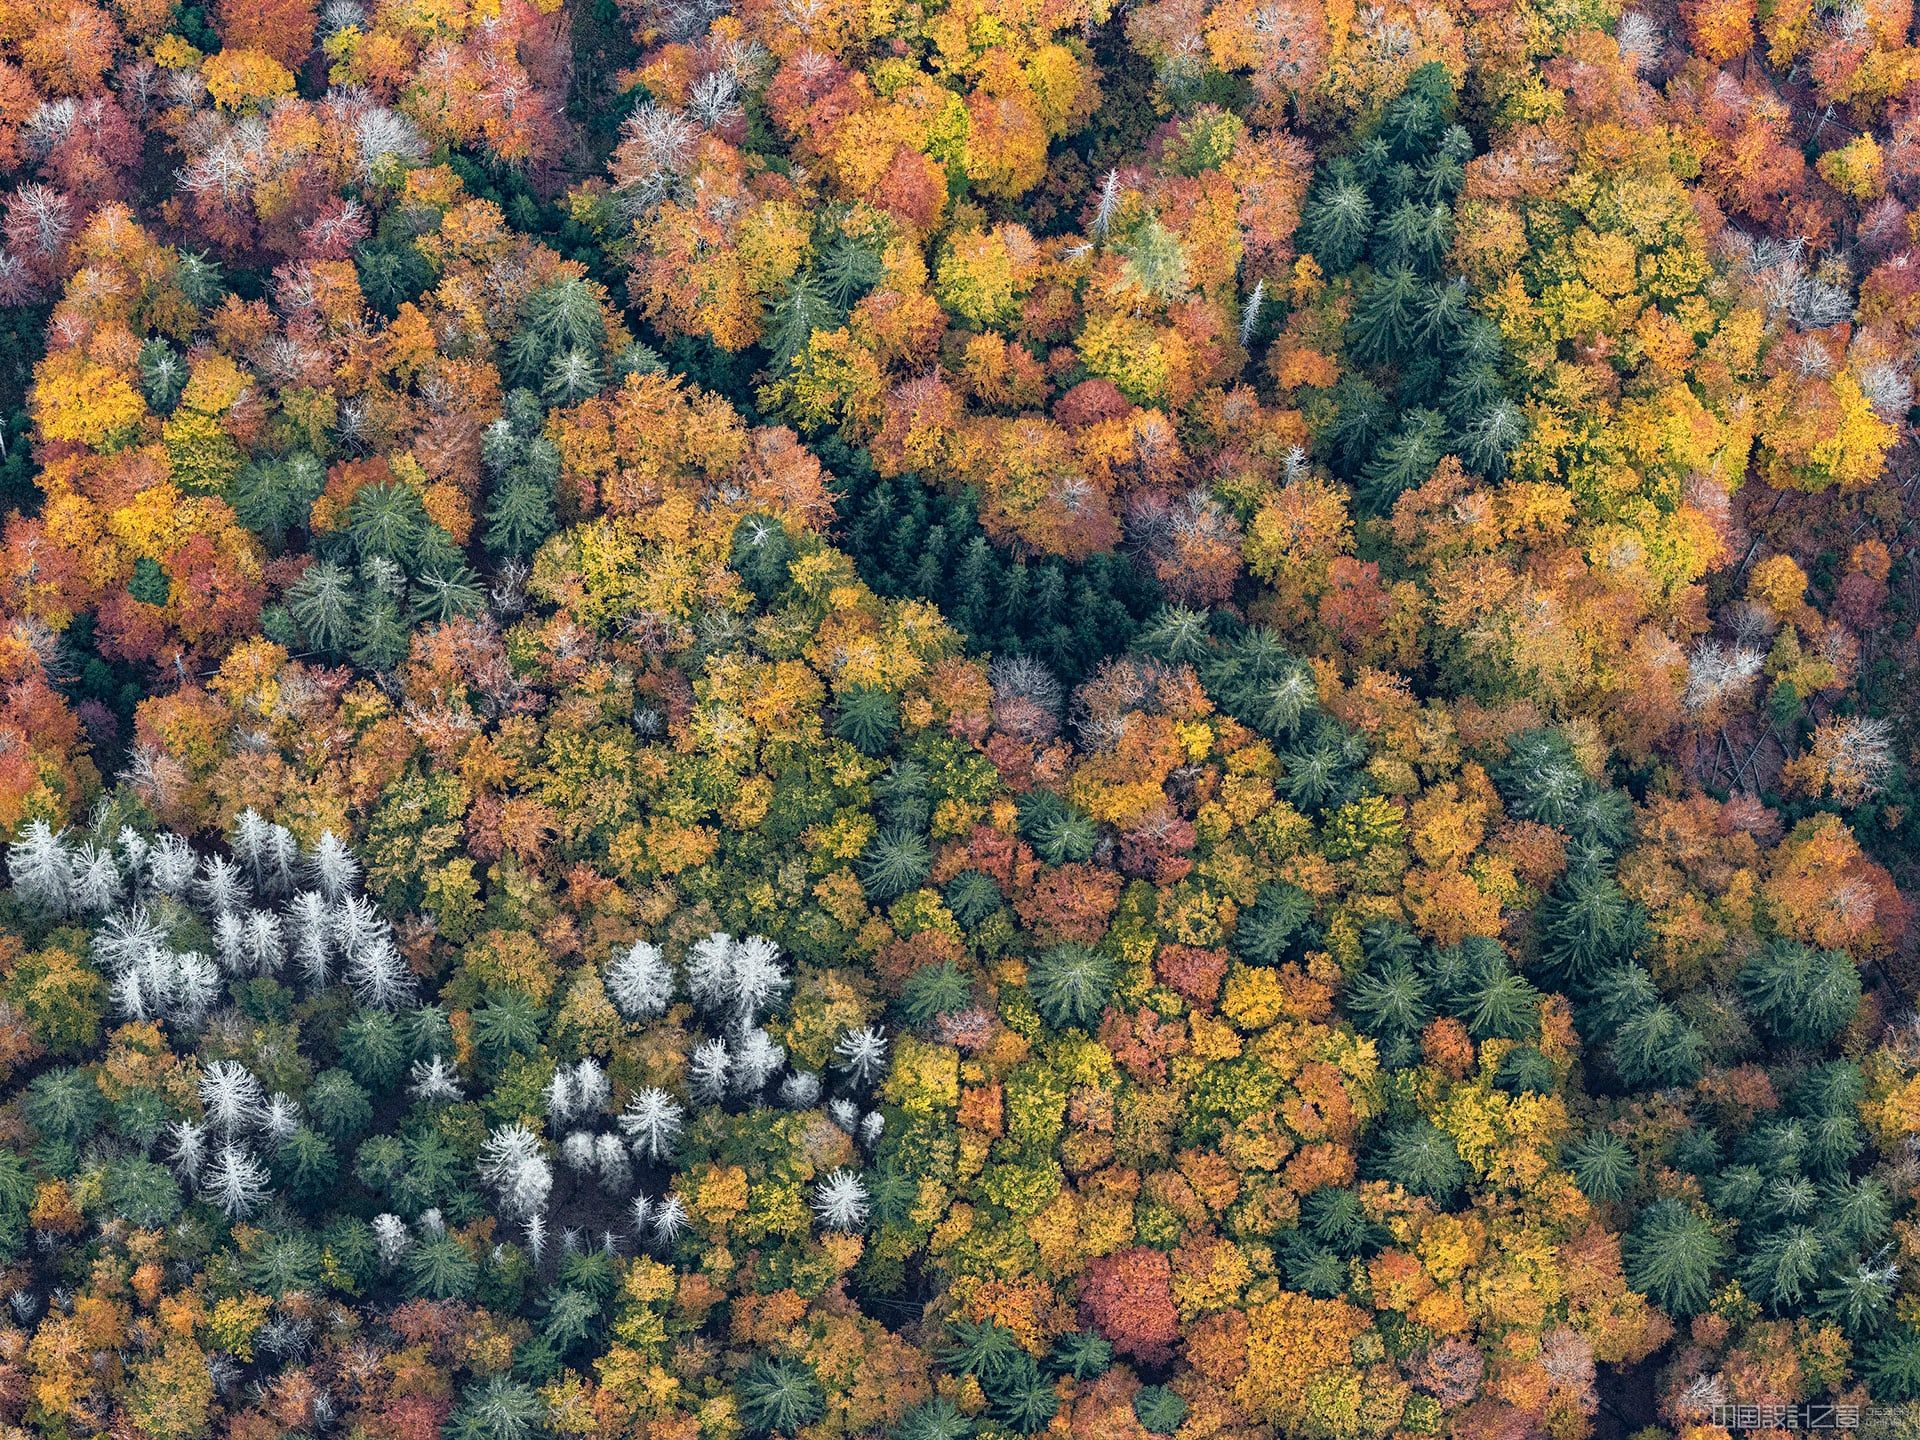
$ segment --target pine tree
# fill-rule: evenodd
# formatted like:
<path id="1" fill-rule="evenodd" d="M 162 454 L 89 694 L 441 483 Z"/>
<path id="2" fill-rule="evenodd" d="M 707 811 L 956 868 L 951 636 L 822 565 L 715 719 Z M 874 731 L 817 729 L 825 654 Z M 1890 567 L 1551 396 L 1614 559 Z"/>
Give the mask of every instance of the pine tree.
<path id="1" fill-rule="evenodd" d="M 1019 804 L 1020 830 L 1042 860 L 1051 865 L 1084 862 L 1091 857 L 1099 842 L 1099 828 L 1092 818 L 1071 807 L 1051 790 L 1035 789 L 1022 798 Z"/>
<path id="2" fill-rule="evenodd" d="M 356 665 L 370 670 L 389 670 L 404 657 L 409 643 L 406 624 L 396 599 L 385 591 L 375 590 L 363 595 L 354 612 L 352 641 L 348 654 Z"/>
<path id="3" fill-rule="evenodd" d="M 1313 900 L 1305 891 L 1284 882 L 1273 882 L 1260 887 L 1253 904 L 1243 911 L 1238 918 L 1233 939 L 1234 952 L 1251 964 L 1271 966 L 1295 957 L 1312 943 Z"/>
<path id="4" fill-rule="evenodd" d="M 1445 417 L 1432 409 L 1416 408 L 1403 413 L 1399 428 L 1379 445 L 1361 471 L 1355 499 L 1372 514 L 1387 514 L 1401 494 L 1426 482 L 1445 451 L 1446 435 Z"/>
<path id="5" fill-rule="evenodd" d="M 419 494 L 410 486 L 397 480 L 364 486 L 355 493 L 347 512 L 347 530 L 358 559 L 380 558 L 405 568 L 411 564 L 428 521 Z"/>
<path id="6" fill-rule="evenodd" d="M 965 1009 L 973 1000 L 972 981 L 952 961 L 948 960 L 917 969 L 903 984 L 898 1004 L 901 1016 L 908 1025 L 917 1026 L 928 1024 L 942 1015 Z"/>
<path id="7" fill-rule="evenodd" d="M 546 1433 L 547 1404 L 532 1387 L 503 1375 L 493 1375 L 467 1389 L 446 1428 L 450 1440 L 531 1440 Z"/>
<path id="8" fill-rule="evenodd" d="M 1494 480 L 1504 479 L 1508 468 L 1508 458 L 1526 434 L 1525 420 L 1519 408 L 1510 400 L 1503 397 L 1492 401 L 1476 411 L 1460 430 L 1455 450 L 1468 470 Z"/>
<path id="9" fill-rule="evenodd" d="M 463 564 L 426 567 L 416 578 L 410 592 L 412 602 L 408 617 L 415 623 L 441 623 L 460 616 L 478 613 L 485 607 L 485 597 L 480 587 L 478 576 Z"/>
<path id="10" fill-rule="evenodd" d="M 847 688 L 839 696 L 833 733 L 868 756 L 883 755 L 893 742 L 899 727 L 899 704 L 889 691 L 871 686 L 855 685 Z"/>
<path id="11" fill-rule="evenodd" d="M 341 1061 L 355 1079 L 369 1091 L 383 1093 L 393 1088 L 404 1072 L 407 1062 L 406 1046 L 397 1021 L 390 1015 L 378 1009 L 357 1014 L 342 1030 Z M 476 1038 L 478 1031 L 478 1018 L 476 1014 Z"/>
<path id="12" fill-rule="evenodd" d="M 1559 1076 L 1553 1063 L 1538 1049 L 1529 1044 L 1511 1049 L 1501 1060 L 1494 1077 L 1494 1087 L 1512 1095 L 1554 1095 L 1559 1087 Z"/>
<path id="13" fill-rule="evenodd" d="M 1373 229 L 1373 206 L 1350 161 L 1340 159 L 1330 164 L 1325 179 L 1315 188 L 1301 214 L 1301 247 L 1312 253 L 1324 272 L 1334 275 L 1349 270 L 1360 260 Z"/>
<path id="14" fill-rule="evenodd" d="M 906 1411 L 888 1432 L 889 1440 L 968 1440 L 974 1433 L 972 1421 L 948 1399 L 942 1396 L 935 1396 L 916 1405 Z"/>
<path id="15" fill-rule="evenodd" d="M 508 990 L 493 994 L 472 1013 L 474 1045 L 487 1065 L 499 1068 L 513 1054 L 531 1054 L 538 1047 L 542 1033 L 540 1012 L 529 999 L 515 991 Z"/>
<path id="16" fill-rule="evenodd" d="M 1897 1267 L 1886 1261 L 1860 1261 L 1850 1267 L 1841 1267 L 1829 1283 L 1818 1291 L 1816 1297 L 1819 1312 L 1841 1326 L 1849 1335 L 1858 1339 L 1879 1333 L 1891 1317 Z"/>
<path id="17" fill-rule="evenodd" d="M 576 348 L 554 352 L 546 364 L 540 392 L 542 400 L 557 407 L 573 405 L 597 393 L 605 383 L 606 373 L 597 349 Z"/>
<path id="18" fill-rule="evenodd" d="M 880 830 L 869 843 L 856 868 L 861 884 L 871 898 L 883 903 L 896 899 L 919 887 L 931 871 L 932 854 L 925 835 L 916 829 L 895 823 Z"/>
<path id="19" fill-rule="evenodd" d="M 1655 1004 L 1633 1012 L 1614 1032 L 1607 1053 L 1623 1082 L 1635 1088 L 1656 1088 L 1693 1083 L 1699 1077 L 1705 1062 L 1705 1043 L 1701 1035 L 1667 1004 Z"/>
<path id="20" fill-rule="evenodd" d="M 302 450 L 283 457 L 255 460 L 243 467 L 229 484 L 228 498 L 241 522 L 256 533 L 276 552 L 284 548 L 292 532 L 306 529 L 312 502 L 320 496 L 325 483 L 325 468 L 315 456 Z"/>
<path id="21" fill-rule="evenodd" d="M 1367 1035 L 1412 1035 L 1432 1019 L 1432 1007 L 1427 1001 L 1427 982 L 1409 961 L 1396 958 L 1378 966 L 1369 966 L 1357 974 L 1344 997 L 1344 1008 Z"/>
<path id="22" fill-rule="evenodd" d="M 1825 1248 L 1817 1232 L 1808 1225 L 1794 1225 L 1762 1235 L 1749 1252 L 1741 1268 L 1742 1285 L 1754 1299 L 1778 1313 L 1790 1313 L 1810 1295 L 1825 1266 Z"/>
<path id="23" fill-rule="evenodd" d="M 25 1119 L 44 1137 L 75 1144 L 93 1135 L 104 1117 L 105 1104 L 92 1074 L 70 1067 L 61 1067 L 36 1076 L 28 1087 L 24 1107 Z"/>
<path id="24" fill-rule="evenodd" d="M 741 519 L 735 528 L 729 560 L 730 567 L 739 575 L 749 591 L 763 604 L 771 604 L 787 584 L 789 569 L 796 550 L 784 526 L 775 516 L 749 515 Z"/>
<path id="25" fill-rule="evenodd" d="M 1465 1022 L 1473 1039 L 1530 1039 L 1538 1033 L 1539 992 L 1522 977 L 1509 971 L 1503 962 L 1496 968 L 1489 968 L 1474 974 L 1449 1007 L 1456 1016 Z"/>
<path id="26" fill-rule="evenodd" d="M 1367 366 L 1395 362 L 1412 347 L 1426 291 L 1414 271 L 1401 264 L 1373 273 L 1361 286 L 1348 329 L 1348 348 L 1354 359 Z"/>
<path id="27" fill-rule="evenodd" d="M 1451 1202 L 1466 1180 L 1466 1170 L 1450 1137 L 1428 1121 L 1417 1120 L 1389 1127 L 1376 1139 L 1369 1169 L 1375 1177 L 1392 1181 L 1414 1194 L 1425 1196 L 1445 1205 Z"/>
<path id="28" fill-rule="evenodd" d="M 1320 448 L 1335 471 L 1348 480 L 1356 480 L 1386 435 L 1394 420 L 1394 411 L 1377 387 L 1361 374 L 1346 374 L 1337 381 L 1332 391 L 1333 417 L 1319 439 Z"/>
<path id="29" fill-rule="evenodd" d="M 1536 911 L 1534 924 L 1542 962 L 1547 972 L 1578 991 L 1590 985 L 1600 973 L 1627 957 L 1639 927 L 1632 905 L 1608 871 L 1595 867 L 1580 867 L 1558 879 Z"/>
<path id="30" fill-rule="evenodd" d="M 1048 1360 L 1048 1368 L 1083 1382 L 1097 1378 L 1110 1368 L 1114 1359 L 1112 1345 L 1095 1330 L 1071 1331 L 1057 1339 Z"/>
<path id="31" fill-rule="evenodd" d="M 844 317 L 811 271 L 802 269 L 794 275 L 776 302 L 769 307 L 764 331 L 771 371 L 778 376 L 790 367 L 792 360 L 804 350 L 815 331 L 831 331 L 841 324 Z"/>
<path id="32" fill-rule="evenodd" d="M 958 873 L 944 886 L 943 897 L 954 918 L 963 926 L 974 927 L 1001 908 L 1003 898 L 997 884 L 980 870 L 968 869 Z"/>
<path id="33" fill-rule="evenodd" d="M 344 1069 L 332 1068 L 318 1075 L 308 1089 L 306 1100 L 308 1110 L 314 1122 L 322 1132 L 337 1142 L 349 1141 L 365 1129 L 372 1117 L 371 1101 L 366 1091 Z"/>
<path id="34" fill-rule="evenodd" d="M 531 555 L 557 528 L 554 489 L 532 475 L 526 467 L 515 467 L 496 486 L 486 514 L 487 524 L 484 539 L 487 550 L 501 557 L 523 559 Z"/>
<path id="35" fill-rule="evenodd" d="M 139 351 L 138 362 L 141 388 L 151 408 L 161 414 L 169 413 L 178 402 L 189 378 L 187 366 L 178 353 L 164 340 L 156 338 L 145 342 Z"/>
<path id="36" fill-rule="evenodd" d="M 1022 1350 L 1016 1352 L 1005 1372 L 998 1377 L 989 1391 L 989 1408 L 994 1418 L 1018 1434 L 1032 1434 L 1044 1428 L 1059 1410 L 1059 1395 L 1053 1383 L 1042 1376 L 1032 1356 Z"/>
<path id="37" fill-rule="evenodd" d="M 144 604 L 163 606 L 168 602 L 171 592 L 171 581 L 164 567 L 150 556 L 141 556 L 136 561 L 126 589 L 132 598 Z"/>
<path id="38" fill-rule="evenodd" d="M 1404 268 L 1432 280 L 1441 270 L 1454 239 L 1451 208 L 1409 199 L 1384 215 L 1374 234 L 1372 252 L 1375 264 L 1385 269 Z M 1418 339 L 1420 333 L 1417 328 L 1409 338 Z"/>
<path id="39" fill-rule="evenodd" d="M 350 572 L 330 561 L 318 560 L 308 566 L 288 590 L 286 598 L 289 614 L 300 629 L 308 646 L 322 653 L 336 654 L 342 651 L 353 633 L 356 593 Z"/>
<path id="40" fill-rule="evenodd" d="M 1385 1234 L 1368 1217 L 1361 1196 L 1354 1189 L 1323 1185 L 1302 1198 L 1300 1209 L 1300 1227 L 1336 1255 L 1346 1257 L 1357 1256 L 1378 1248 Z"/>
<path id="41" fill-rule="evenodd" d="M 1135 1415 L 1144 1429 L 1153 1435 L 1172 1435 L 1177 1431 L 1188 1413 L 1188 1404 L 1179 1395 L 1164 1386 L 1145 1386 L 1135 1392 L 1132 1403 Z"/>

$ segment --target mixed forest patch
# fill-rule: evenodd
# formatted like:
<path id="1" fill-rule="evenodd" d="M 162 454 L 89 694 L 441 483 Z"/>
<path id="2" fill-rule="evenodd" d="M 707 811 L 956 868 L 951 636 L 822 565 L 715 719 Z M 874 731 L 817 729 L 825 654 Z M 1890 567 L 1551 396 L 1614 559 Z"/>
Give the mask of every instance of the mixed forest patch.
<path id="1" fill-rule="evenodd" d="M 1699 3 L 871 0 L 35 0 L 0 13 L 0 1436 L 240 1440 L 876 1440 L 1365 1440 L 1728 1440 L 1733 1407 L 1833 1406 L 1886 1438 L 1920 1425 L 1920 967 L 1909 899 L 1920 872 L 1914 367 L 1920 346 L 1920 60 L 1909 5 Z"/>

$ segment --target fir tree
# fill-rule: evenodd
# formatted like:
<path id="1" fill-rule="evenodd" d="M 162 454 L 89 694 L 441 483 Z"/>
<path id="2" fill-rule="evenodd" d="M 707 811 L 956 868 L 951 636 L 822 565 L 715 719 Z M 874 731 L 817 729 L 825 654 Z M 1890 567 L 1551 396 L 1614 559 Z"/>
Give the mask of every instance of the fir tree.
<path id="1" fill-rule="evenodd" d="M 1374 1176 L 1397 1183 L 1413 1194 L 1425 1196 L 1445 1205 L 1452 1201 L 1466 1180 L 1466 1170 L 1450 1137 L 1428 1121 L 1420 1120 L 1390 1126 L 1376 1139 L 1369 1169 Z"/>
<path id="2" fill-rule="evenodd" d="M 853 745 L 864 754 L 877 756 L 885 753 L 895 738 L 899 725 L 898 703 L 890 692 L 876 687 L 857 685 L 849 687 L 839 695 L 834 730 L 835 735 Z"/>
<path id="3" fill-rule="evenodd" d="M 1373 206 L 1350 161 L 1338 160 L 1328 167 L 1327 177 L 1313 190 L 1301 215 L 1301 247 L 1311 252 L 1325 273 L 1336 274 L 1350 270 L 1363 254 L 1373 227 Z"/>
<path id="4" fill-rule="evenodd" d="M 899 1004 L 900 1014 L 907 1024 L 917 1026 L 928 1024 L 942 1015 L 965 1009 L 973 1000 L 972 982 L 952 961 L 948 960 L 917 969 L 903 984 Z"/>
<path id="5" fill-rule="evenodd" d="M 869 896 L 882 903 L 896 899 L 919 887 L 931 872 L 932 854 L 925 835 L 918 830 L 895 823 L 879 831 L 869 843 L 858 865 L 859 879 Z"/>

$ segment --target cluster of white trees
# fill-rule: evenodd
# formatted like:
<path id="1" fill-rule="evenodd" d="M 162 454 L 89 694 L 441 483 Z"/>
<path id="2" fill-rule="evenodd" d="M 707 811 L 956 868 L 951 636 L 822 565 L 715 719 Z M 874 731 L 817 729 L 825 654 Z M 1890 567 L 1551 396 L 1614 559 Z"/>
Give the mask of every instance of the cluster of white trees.
<path id="1" fill-rule="evenodd" d="M 125 1019 L 196 1029 L 225 998 L 228 984 L 257 976 L 296 978 L 314 990 L 344 982 L 360 1006 L 390 1011 L 412 1001 L 415 986 L 388 923 L 360 892 L 361 868 L 344 842 L 327 831 L 309 848 L 250 808 L 234 818 L 228 853 L 203 852 L 177 833 L 148 837 L 124 826 L 111 843 L 97 843 L 33 820 L 5 852 L 15 897 L 49 918 L 94 921 L 89 956 L 108 980 L 114 1008 Z M 237 1061 L 215 1060 L 200 1072 L 203 1119 L 174 1121 L 169 1130 L 170 1160 L 176 1173 L 231 1219 L 248 1218 L 267 1203 L 272 1183 L 264 1157 L 288 1139 L 302 1122 L 301 1106 L 282 1092 L 267 1093 L 255 1075 Z M 414 1065 L 415 1092 L 429 1099 L 459 1099 L 455 1072 L 444 1056 Z M 176 943 L 181 934 L 210 937 L 211 954 Z"/>
<path id="2" fill-rule="evenodd" d="M 345 982 L 363 1007 L 396 1010 L 413 999 L 414 984 L 387 922 L 358 891 L 360 868 L 343 841 L 326 831 L 310 849 L 301 847 L 285 827 L 267 822 L 249 807 L 236 818 L 230 837 L 232 855 L 199 852 L 182 836 L 165 832 L 152 840 L 125 826 L 111 845 L 80 840 L 33 820 L 6 853 L 15 895 L 56 919 L 97 918 L 91 956 L 110 981 L 115 1008 L 127 1020 L 159 1020 L 190 1028 L 202 1023 L 228 979 L 295 974 L 312 989 Z M 212 954 L 175 947 L 171 939 L 190 918 L 211 937 Z"/>
<path id="3" fill-rule="evenodd" d="M 244 1219 L 259 1210 L 269 1198 L 270 1174 L 255 1146 L 275 1147 L 293 1133 L 300 1122 L 300 1106 L 284 1093 L 266 1094 L 259 1080 L 244 1065 L 232 1060 L 215 1060 L 202 1069 L 199 1088 L 205 1119 L 173 1121 L 170 1128 L 172 1166 L 184 1181 L 198 1185 L 204 1197 L 231 1219 Z"/>
<path id="4" fill-rule="evenodd" d="M 224 999 L 228 984 L 264 975 L 318 989 L 344 983 L 362 1008 L 391 1011 L 414 1001 L 414 985 L 389 925 L 360 892 L 361 868 L 346 845 L 328 831 L 311 848 L 248 808 L 232 823 L 228 853 L 203 852 L 175 833 L 149 839 L 128 826 L 105 846 L 32 821 L 5 855 L 16 896 L 50 918 L 93 920 L 92 958 L 110 982 L 115 1007 L 123 1017 L 197 1029 Z M 478 1158 L 478 1175 L 505 1215 L 525 1225 L 531 1249 L 542 1249 L 555 1178 L 553 1161 L 625 1203 L 634 1239 L 653 1248 L 669 1247 L 690 1225 L 685 1205 L 669 1189 L 655 1198 L 637 1187 L 643 1173 L 667 1171 L 694 1109 L 718 1107 L 822 1109 L 831 1120 L 871 1150 L 883 1124 L 871 1100 L 888 1062 L 887 1036 L 875 1027 L 856 1027 L 839 1036 L 827 1074 L 796 1067 L 764 1024 L 790 992 L 791 976 L 777 944 L 765 937 L 714 932 L 691 945 L 678 965 L 644 939 L 617 954 L 603 970 L 604 987 L 623 1017 L 641 1023 L 663 1019 L 682 996 L 693 1035 L 681 1084 L 639 1088 L 616 1111 L 612 1082 L 591 1056 L 556 1068 L 543 1096 L 551 1144 L 526 1124 L 503 1125 L 488 1136 Z M 272 1181 L 264 1159 L 299 1128 L 302 1108 L 235 1061 L 219 1059 L 201 1071 L 203 1119 L 177 1121 L 169 1132 L 174 1171 L 232 1219 L 247 1218 L 268 1203 Z M 822 1226 L 846 1232 L 863 1228 L 869 1213 L 868 1189 L 858 1173 L 842 1167 L 816 1184 L 812 1206 Z M 450 1104 L 464 1097 L 459 1069 L 447 1055 L 415 1060 L 407 1087 L 419 1101 Z M 394 1265 L 413 1242 L 404 1223 L 388 1214 L 375 1223 L 381 1258 Z M 206 936 L 210 954 L 176 943 L 181 936 Z"/>
<path id="5" fill-rule="evenodd" d="M 778 946 L 768 938 L 715 932 L 693 943 L 677 966 L 658 946 L 642 939 L 616 954 L 602 970 L 606 992 L 625 1019 L 642 1023 L 664 1019 L 679 997 L 691 1003 L 686 1019 L 698 1036 L 689 1049 L 681 1092 L 661 1086 L 641 1087 L 615 1114 L 611 1082 L 592 1057 L 557 1068 L 543 1096 L 558 1161 L 566 1170 L 627 1201 L 629 1229 L 639 1243 L 661 1249 L 680 1237 L 690 1223 L 684 1204 L 670 1189 L 656 1198 L 638 1186 L 642 1174 L 669 1169 L 694 1108 L 780 1104 L 796 1110 L 823 1106 L 835 1123 L 871 1147 L 881 1135 L 882 1116 L 864 1103 L 886 1071 L 888 1047 L 884 1032 L 867 1026 L 846 1031 L 836 1044 L 832 1077 L 797 1068 L 763 1023 L 787 996 L 792 980 Z M 543 1247 L 554 1172 L 547 1149 L 529 1128 L 511 1124 L 492 1133 L 481 1158 L 481 1177 L 507 1213 L 525 1224 L 531 1249 Z M 831 1229 L 858 1230 L 869 1216 L 867 1187 L 857 1172 L 839 1168 L 818 1183 L 812 1200 L 820 1222 Z"/>

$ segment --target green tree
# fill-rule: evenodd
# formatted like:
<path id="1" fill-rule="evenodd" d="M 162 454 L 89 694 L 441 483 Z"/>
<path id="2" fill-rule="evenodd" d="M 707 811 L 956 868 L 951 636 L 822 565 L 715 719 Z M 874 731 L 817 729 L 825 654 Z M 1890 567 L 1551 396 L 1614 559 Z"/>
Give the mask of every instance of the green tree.
<path id="1" fill-rule="evenodd" d="M 797 1359 L 760 1353 L 741 1372 L 734 1385 L 741 1420 L 750 1433 L 790 1435 L 821 1418 L 825 1409 L 825 1396 L 811 1369 Z"/>
<path id="2" fill-rule="evenodd" d="M 1414 1194 L 1425 1196 L 1445 1205 L 1455 1198 L 1466 1179 L 1466 1169 L 1450 1136 L 1428 1121 L 1416 1120 L 1388 1126 L 1376 1139 L 1369 1168 L 1374 1177 L 1392 1181 Z"/>
<path id="3" fill-rule="evenodd" d="M 1758 1030 L 1781 1044 L 1808 1048 L 1825 1047 L 1852 1018 L 1859 1006 L 1862 991 L 1858 971 L 1850 955 L 1834 950 L 1817 950 L 1784 938 L 1774 940 L 1748 960 L 1737 977 L 1741 996 Z"/>
<path id="4" fill-rule="evenodd" d="M 408 1292 L 413 1295 L 436 1300 L 463 1299 L 471 1296 L 479 1277 L 479 1266 L 462 1242 L 449 1233 L 426 1238 L 409 1252 L 405 1266 Z"/>
<path id="5" fill-rule="evenodd" d="M 546 1433 L 546 1404 L 533 1387 L 496 1374 L 468 1388 L 448 1424 L 448 1440 L 531 1440 Z"/>
<path id="6" fill-rule="evenodd" d="M 1048 1024 L 1056 1028 L 1071 1026 L 1092 1029 L 1111 996 L 1117 979 L 1117 966 L 1110 955 L 1081 943 L 1069 943 L 1052 947 L 1034 958 L 1029 967 L 1028 987 L 1037 1009 Z"/>
<path id="7" fill-rule="evenodd" d="M 1622 1198 L 1633 1181 L 1636 1170 L 1633 1154 L 1620 1139 L 1604 1131 L 1590 1131 L 1575 1142 L 1566 1153 L 1566 1163 L 1581 1191 L 1597 1203 L 1612 1203 Z"/>
<path id="8" fill-rule="evenodd" d="M 1710 1220 L 1678 1198 L 1665 1197 L 1648 1206 L 1621 1244 L 1628 1283 L 1669 1313 L 1682 1319 L 1703 1308 L 1727 1258 L 1727 1244 Z"/>

